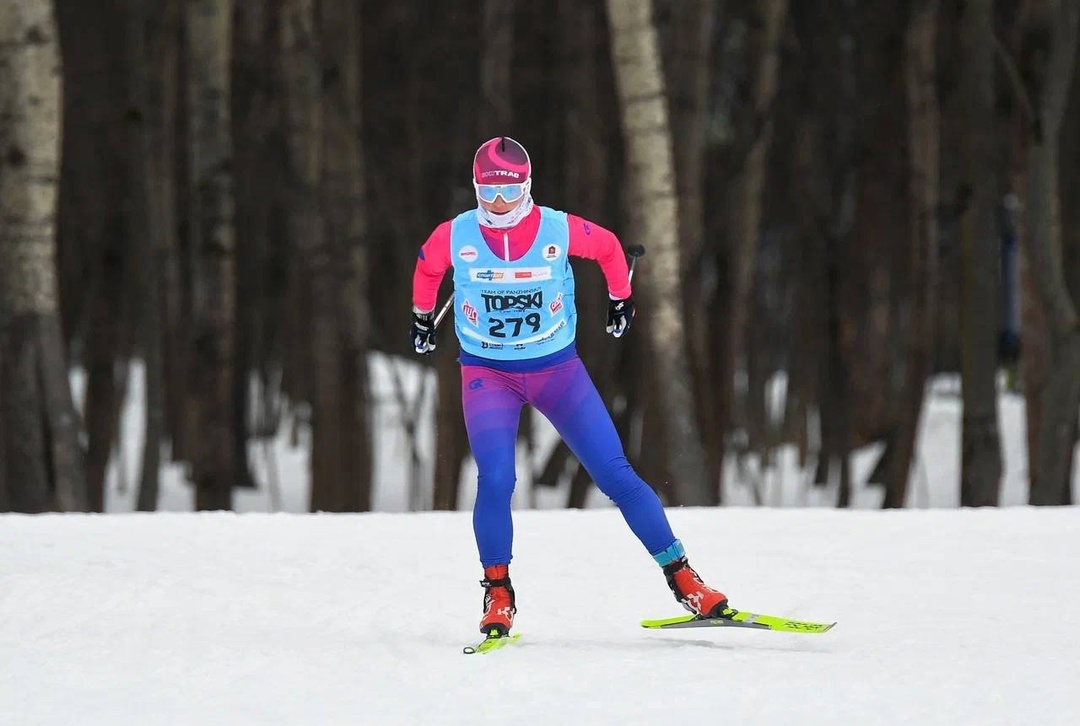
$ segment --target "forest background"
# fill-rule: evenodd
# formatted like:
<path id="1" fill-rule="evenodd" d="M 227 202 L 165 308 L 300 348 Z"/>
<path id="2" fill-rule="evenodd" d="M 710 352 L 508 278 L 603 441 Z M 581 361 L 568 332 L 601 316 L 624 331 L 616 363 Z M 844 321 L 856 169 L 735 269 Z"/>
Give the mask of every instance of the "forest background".
<path id="1" fill-rule="evenodd" d="M 852 503 L 851 452 L 876 442 L 882 452 L 867 480 L 884 488 L 883 506 L 905 506 L 929 381 L 952 372 L 963 382 L 958 501 L 968 507 L 999 504 L 1003 469 L 998 399 L 1003 388 L 1024 395 L 1031 504 L 1071 504 L 1080 393 L 1080 80 L 1077 49 L 1080 5 L 1070 0 L 583 0 L 396 2 L 373 0 L 0 0 L 0 511 L 102 511 L 132 365 L 145 371 L 144 432 L 136 507 L 156 510 L 163 464 L 183 463 L 199 509 L 231 509 L 235 490 L 254 486 L 251 442 L 277 437 L 288 424 L 309 429 L 311 511 L 367 511 L 372 504 L 373 356 L 409 357 L 410 282 L 417 249 L 437 223 L 475 204 L 468 169 L 475 146 L 494 135 L 511 135 L 531 150 L 536 201 L 583 216 L 648 249 L 633 278 L 639 314 L 630 337 L 616 343 L 604 335 L 605 287 L 596 267 L 577 263 L 580 352 L 613 412 L 632 460 L 668 504 L 721 505 L 724 462 L 793 446 L 816 484 L 836 483 L 838 507 Z M 467 453 L 452 335 L 446 328 L 438 354 L 422 361 L 435 402 L 431 507 L 455 509 Z M 538 486 L 569 480 L 567 506 L 584 506 L 589 480 L 562 445 L 551 445 L 536 470 Z M 521 445 L 531 451 L 538 439 L 533 417 L 522 417 Z M 86 379 L 77 407 L 71 381 L 75 372 Z M 780 408 L 771 393 L 779 376 L 786 382 Z M 407 429 L 423 428 L 415 408 Z"/>

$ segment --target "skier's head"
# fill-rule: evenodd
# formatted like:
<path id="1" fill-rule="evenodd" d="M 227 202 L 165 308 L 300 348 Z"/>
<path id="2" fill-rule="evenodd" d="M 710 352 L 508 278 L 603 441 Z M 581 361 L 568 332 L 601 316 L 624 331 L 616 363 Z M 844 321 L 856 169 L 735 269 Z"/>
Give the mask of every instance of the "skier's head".
<path id="1" fill-rule="evenodd" d="M 473 181 L 479 203 L 486 209 L 497 214 L 502 214 L 516 207 L 529 192 L 531 185 L 531 163 L 528 153 L 520 143 L 506 136 L 499 136 L 484 142 L 475 153 L 473 164 Z"/>

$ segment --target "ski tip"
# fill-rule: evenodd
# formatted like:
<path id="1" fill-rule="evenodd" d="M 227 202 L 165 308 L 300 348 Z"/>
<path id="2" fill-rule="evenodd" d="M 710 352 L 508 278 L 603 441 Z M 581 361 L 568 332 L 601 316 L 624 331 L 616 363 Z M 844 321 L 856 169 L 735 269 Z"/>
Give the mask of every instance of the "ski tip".
<path id="1" fill-rule="evenodd" d="M 689 615 L 683 615 L 669 618 L 655 619 L 645 619 L 640 622 L 641 627 L 649 629 L 658 629 L 688 622 L 695 620 L 697 616 Z"/>

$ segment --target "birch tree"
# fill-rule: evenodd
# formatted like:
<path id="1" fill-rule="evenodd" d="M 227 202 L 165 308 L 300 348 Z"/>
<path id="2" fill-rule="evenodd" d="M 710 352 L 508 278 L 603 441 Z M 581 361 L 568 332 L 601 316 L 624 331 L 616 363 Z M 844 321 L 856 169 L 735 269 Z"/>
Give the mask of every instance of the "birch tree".
<path id="1" fill-rule="evenodd" d="M 47 0 L 0 0 L 0 156 L 0 509 L 28 512 L 85 510 L 87 502 L 78 427 L 69 384 L 59 318 L 56 266 L 56 225 L 61 127 L 61 67 L 53 4 Z"/>
<path id="2" fill-rule="evenodd" d="M 607 0 L 614 72 L 627 160 L 627 203 L 629 210 L 629 242 L 649 245 L 649 257 L 636 280 L 644 291 L 642 312 L 651 318 L 648 328 L 655 367 L 655 380 L 660 393 L 662 415 L 669 440 L 669 468 L 678 505 L 711 505 L 719 502 L 719 482 L 708 480 L 703 447 L 695 413 L 695 403 L 686 352 L 680 285 L 681 252 L 677 236 L 677 205 L 671 137 L 657 37 L 650 0 Z"/>

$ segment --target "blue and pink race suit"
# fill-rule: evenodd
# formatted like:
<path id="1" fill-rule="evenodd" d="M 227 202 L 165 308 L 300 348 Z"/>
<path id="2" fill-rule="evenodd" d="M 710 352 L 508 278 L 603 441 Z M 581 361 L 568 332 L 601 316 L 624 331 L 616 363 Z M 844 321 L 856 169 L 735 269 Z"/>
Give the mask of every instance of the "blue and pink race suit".
<path id="1" fill-rule="evenodd" d="M 461 350 L 463 412 L 470 445 L 479 473 L 472 523 L 482 565 L 487 566 L 511 562 L 513 533 L 511 502 L 516 481 L 515 462 L 517 430 L 523 405 L 530 404 L 547 418 L 602 491 L 618 507 L 632 531 L 659 564 L 664 565 L 684 554 L 655 492 L 630 466 L 608 411 L 576 351 L 574 341 L 577 319 L 569 255 L 596 260 L 601 266 L 612 298 L 630 296 L 628 270 L 621 244 L 613 233 L 581 218 L 538 205 L 514 227 L 499 230 L 481 225 L 473 209 L 438 226 L 421 249 L 413 279 L 413 304 L 420 310 L 434 310 L 439 286 L 447 268 L 454 267 L 454 319 Z"/>

